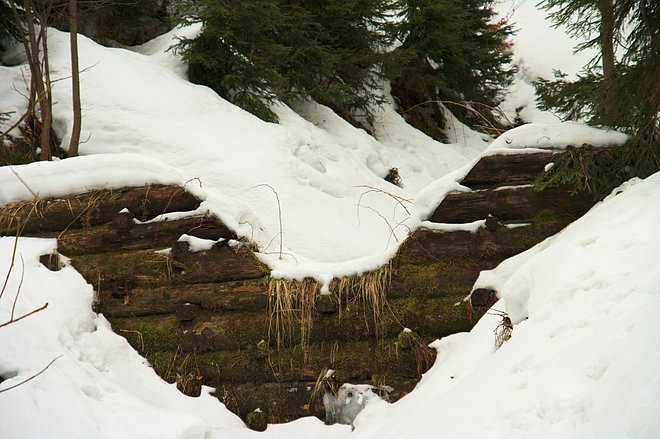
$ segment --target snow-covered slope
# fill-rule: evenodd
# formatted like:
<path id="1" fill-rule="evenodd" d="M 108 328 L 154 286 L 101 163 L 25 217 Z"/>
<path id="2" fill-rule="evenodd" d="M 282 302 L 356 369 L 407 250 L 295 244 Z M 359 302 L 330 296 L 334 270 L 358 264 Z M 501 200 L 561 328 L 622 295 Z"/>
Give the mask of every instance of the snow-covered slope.
<path id="1" fill-rule="evenodd" d="M 286 106 L 275 107 L 281 124 L 266 123 L 217 96 L 212 90 L 186 81 L 180 58 L 166 51 L 178 35 L 198 32 L 194 27 L 176 30 L 132 51 L 102 47 L 80 36 L 79 47 L 82 75 L 83 123 L 81 153 L 85 155 L 105 153 L 137 153 L 162 161 L 212 195 L 229 197 L 241 212 L 252 212 L 231 222 L 242 223 L 239 232 L 261 244 L 265 253 L 278 251 L 280 238 L 286 253 L 292 255 L 284 267 L 323 275 L 324 270 L 333 270 L 332 264 L 367 257 L 376 257 L 370 268 L 386 260 L 388 245 L 405 236 L 407 229 L 399 227 L 392 238 L 390 227 L 405 219 L 398 211 L 394 216 L 396 201 L 385 193 L 369 191 L 372 187 L 408 199 L 418 190 L 478 155 L 487 145 L 487 137 L 473 132 L 460 144 L 446 145 L 433 141 L 410 127 L 389 107 L 381 109 L 379 130 L 390 133 L 383 144 L 361 130 L 354 128 L 327 108 L 314 104 L 299 106 L 304 118 Z M 71 123 L 69 82 L 64 80 L 54 83 L 55 130 L 67 146 Z M 69 76 L 68 34 L 50 30 L 49 36 L 52 76 L 56 80 Z M 382 179 L 391 167 L 397 167 L 403 179 L 404 190 Z M 416 141 L 404 142 L 396 132 L 416 133 Z M 279 208 L 281 213 L 283 233 L 280 237 Z M 307 262 L 315 262 L 315 268 L 303 268 Z M 19 90 L 24 84 L 14 83 Z"/>
<path id="2" fill-rule="evenodd" d="M 511 338 L 498 351 L 494 349 L 494 331 L 501 319 L 498 315 L 486 315 L 470 333 L 451 336 L 437 342 L 438 360 L 414 392 L 396 404 L 371 406 L 359 418 L 354 436 L 361 438 L 438 437 L 479 438 L 660 438 L 660 378 L 657 373 L 660 368 L 660 267 L 657 262 L 660 245 L 660 177 L 658 173 L 642 182 L 631 181 L 622 188 L 623 192 L 594 207 L 589 213 L 557 235 L 526 252 L 506 261 L 493 271 L 483 273 L 476 286 L 496 288 L 503 297 L 493 308 L 509 313 L 515 326 Z"/>

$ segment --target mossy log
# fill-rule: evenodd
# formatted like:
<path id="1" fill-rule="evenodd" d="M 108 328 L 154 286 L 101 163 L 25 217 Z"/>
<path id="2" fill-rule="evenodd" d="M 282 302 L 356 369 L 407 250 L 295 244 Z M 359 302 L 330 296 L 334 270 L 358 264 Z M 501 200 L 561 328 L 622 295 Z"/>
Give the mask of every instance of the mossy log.
<path id="1" fill-rule="evenodd" d="M 416 354 L 413 349 L 403 350 L 398 345 L 394 337 L 375 344 L 369 341 L 352 341 L 314 344 L 304 351 L 298 347 L 279 350 L 262 350 L 256 346 L 249 346 L 241 350 L 200 353 L 183 353 L 179 351 L 161 351 L 148 353 L 146 357 L 160 376 L 171 382 L 190 373 L 202 377 L 203 384 L 217 388 L 215 395 L 233 411 L 243 417 L 257 408 L 267 413 L 271 422 L 282 422 L 303 416 L 316 415 L 323 418 L 324 413 L 320 400 L 321 395 L 312 396 L 316 378 L 325 370 L 332 367 L 340 383 L 346 382 L 390 386 L 394 389 L 388 395 L 391 401 L 395 401 L 410 392 L 417 383 L 418 375 Z M 133 340 L 139 350 L 139 341 L 133 332 L 128 334 Z"/>
<path id="2" fill-rule="evenodd" d="M 533 220 L 531 225 L 512 228 L 502 226 L 493 232 L 481 228 L 475 233 L 464 231 L 445 232 L 426 229 L 420 229 L 415 232 L 403 243 L 396 256 L 395 263 L 413 263 L 420 264 L 436 262 L 440 263 L 463 258 L 471 258 L 477 261 L 482 261 L 481 270 L 492 268 L 503 260 L 529 248 L 546 238 L 558 232 L 571 221 L 556 219 L 550 219 L 546 221 Z M 460 276 L 460 264 L 456 274 Z"/>
<path id="3" fill-rule="evenodd" d="M 7 205 L 0 208 L 0 235 L 14 235 L 20 229 L 23 236 L 51 232 L 61 232 L 68 229 L 83 228 L 109 223 L 118 212 L 126 207 L 137 218 L 144 221 L 165 213 L 196 210 L 201 202 L 181 187 L 155 185 L 144 187 L 104 191 L 94 191 L 64 198 L 34 201 Z"/>
<path id="4" fill-rule="evenodd" d="M 102 297 L 112 296 L 124 298 L 130 290 L 140 287 L 150 288 L 186 284 L 223 282 L 264 277 L 267 272 L 264 267 L 251 252 L 244 250 L 239 246 L 217 245 L 208 251 L 192 253 L 187 251 L 174 254 L 149 250 L 92 254 L 72 258 L 72 264 Z"/>
<path id="5" fill-rule="evenodd" d="M 572 196 L 565 190 L 549 188 L 539 192 L 529 187 L 520 187 L 495 190 L 487 190 L 468 192 L 451 193 L 446 196 L 430 217 L 429 221 L 439 223 L 468 223 L 487 218 L 489 214 L 505 222 L 517 221 L 522 222 L 528 221 L 544 210 L 550 209 L 573 220 L 587 212 L 593 205 L 593 199 L 587 194 L 577 194 Z"/>
<path id="6" fill-rule="evenodd" d="M 230 239 L 235 238 L 235 234 L 226 227 L 222 222 L 212 215 L 196 215 L 173 220 L 162 221 L 140 224 L 135 224 L 130 213 L 125 215 L 116 215 L 115 219 L 129 216 L 128 221 L 116 220 L 114 224 L 103 225 L 87 229 L 67 230 L 58 235 L 58 252 L 69 256 L 85 254 L 157 248 L 170 247 L 183 233 L 205 239 L 217 240 L 221 238 Z M 116 224 L 121 221 L 121 225 Z"/>
<path id="7" fill-rule="evenodd" d="M 130 289 L 137 287 L 154 287 L 167 285 L 171 284 L 172 270 L 171 258 L 169 254 L 156 252 L 151 249 L 131 252 L 120 252 L 100 254 L 92 254 L 71 258 L 71 264 L 94 288 L 101 298 L 107 293 L 117 297 L 124 297 Z"/>
<path id="8" fill-rule="evenodd" d="M 491 188 L 499 186 L 520 185 L 532 183 L 537 176 L 544 171 L 545 166 L 549 163 L 553 162 L 560 154 L 549 152 L 540 152 L 538 153 L 514 154 L 503 154 L 486 156 L 482 157 L 461 182 L 462 185 L 475 189 Z"/>
<path id="9" fill-rule="evenodd" d="M 173 244 L 172 249 L 172 257 L 174 268 L 173 283 L 197 283 L 220 282 L 235 280 L 257 278 L 263 277 L 269 273 L 268 268 L 256 258 L 253 251 L 241 243 L 224 241 L 217 243 L 207 250 L 191 252 L 186 242 L 180 241 Z"/>
<path id="10" fill-rule="evenodd" d="M 406 298 L 389 301 L 384 313 L 376 323 L 373 319 L 373 311 L 364 305 L 355 304 L 338 315 L 329 316 L 314 312 L 311 333 L 309 339 L 310 343 L 331 343 L 337 340 L 344 342 L 369 340 L 375 344 L 377 340 L 394 337 L 402 330 L 402 325 L 411 328 L 424 337 L 436 338 L 470 329 L 465 303 L 461 301 L 464 296 L 454 294 L 439 298 L 429 298 L 421 300 Z M 275 337 L 271 316 L 266 310 L 254 312 L 212 312 L 199 307 L 193 318 L 183 321 L 175 315 L 176 307 L 171 314 L 157 315 L 115 317 L 108 315 L 112 323 L 120 329 L 156 334 L 162 340 L 176 340 L 176 344 L 183 353 L 199 353 L 232 350 L 244 350 Z M 299 322 L 293 318 L 291 331 L 285 339 L 285 348 L 300 345 Z M 145 337 L 141 342 L 155 350 L 161 350 L 156 344 L 151 344 Z"/>
<path id="11" fill-rule="evenodd" d="M 451 295 L 459 295 L 466 296 L 470 291 L 474 282 L 481 271 L 497 265 L 497 261 L 476 257 L 463 256 L 454 258 L 439 258 L 418 263 L 414 260 L 399 257 L 394 265 L 388 289 L 387 296 L 390 300 L 394 299 L 413 298 L 420 300 L 431 298 L 439 298 Z"/>
<path id="12" fill-rule="evenodd" d="M 267 296 L 268 290 L 264 279 L 258 278 L 238 281 L 188 285 L 186 284 L 155 287 L 138 287 L 124 291 L 121 297 L 103 288 L 98 294 L 98 304 L 95 310 L 109 317 L 125 317 L 175 313 L 180 306 L 186 303 L 196 304 L 202 309 L 217 312 L 242 311 L 264 311 L 267 307 Z"/>

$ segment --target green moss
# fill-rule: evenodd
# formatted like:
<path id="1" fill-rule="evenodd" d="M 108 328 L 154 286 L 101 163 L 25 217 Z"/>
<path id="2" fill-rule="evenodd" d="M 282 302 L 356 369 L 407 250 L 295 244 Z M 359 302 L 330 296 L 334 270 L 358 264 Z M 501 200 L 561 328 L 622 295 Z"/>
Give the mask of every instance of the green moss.
<path id="1" fill-rule="evenodd" d="M 388 298 L 413 297 L 424 298 L 461 294 L 468 295 L 479 271 L 484 268 L 484 261 L 471 258 L 446 258 L 432 263 L 414 263 L 400 260 L 392 276 L 392 280 L 388 294 Z"/>
<path id="2" fill-rule="evenodd" d="M 182 339 L 177 329 L 177 321 L 175 317 L 171 316 L 162 317 L 160 316 L 147 316 L 149 317 L 121 318 L 113 318 L 109 319 L 115 332 L 125 337 L 130 344 L 142 355 L 149 355 L 150 353 L 162 351 L 176 351 L 181 344 Z"/>
<path id="3" fill-rule="evenodd" d="M 432 339 L 437 338 L 471 329 L 474 323 L 469 320 L 466 305 L 463 301 L 464 295 L 449 295 L 442 298 L 431 298 L 424 300 L 418 300 L 413 297 L 398 299 L 390 301 L 389 308 L 391 312 L 390 319 L 397 324 L 400 331 L 402 325 L 411 329 L 423 336 Z"/>

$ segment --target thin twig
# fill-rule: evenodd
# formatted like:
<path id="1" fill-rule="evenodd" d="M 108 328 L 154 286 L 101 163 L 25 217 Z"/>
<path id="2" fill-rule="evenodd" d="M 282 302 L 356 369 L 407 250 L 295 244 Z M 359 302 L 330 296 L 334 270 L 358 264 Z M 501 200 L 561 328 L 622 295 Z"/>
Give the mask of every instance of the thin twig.
<path id="1" fill-rule="evenodd" d="M 13 323 L 15 323 L 23 319 L 39 312 L 47 308 L 48 306 L 48 302 L 46 302 L 43 306 L 32 311 L 22 316 L 15 319 L 12 319 L 4 323 L 0 324 L 0 328 L 7 326 Z"/>
<path id="2" fill-rule="evenodd" d="M 392 236 L 395 238 L 396 242 L 400 242 L 399 241 L 395 234 L 394 230 L 388 220 L 379 212 L 375 209 L 368 206 L 357 206 L 363 208 L 368 209 L 375 213 L 384 220 L 390 230 Z"/>
<path id="3" fill-rule="evenodd" d="M 0 389 L 0 393 L 2 393 L 11 390 L 24 384 L 35 378 L 45 372 L 55 361 L 63 356 L 63 354 L 60 355 L 56 357 L 41 370 L 37 373 L 33 375 L 21 382 L 9 387 L 2 389 Z"/>
<path id="4" fill-rule="evenodd" d="M 141 350 L 143 354 L 145 350 L 144 339 L 142 334 L 140 331 L 134 330 L 119 329 L 119 332 L 128 333 L 134 333 L 138 334 L 141 344 Z"/>
<path id="5" fill-rule="evenodd" d="M 260 184 L 250 187 L 249 189 L 260 187 L 266 187 L 270 189 L 274 194 L 276 198 L 277 202 L 278 209 L 279 231 L 280 242 L 279 245 L 279 259 L 282 259 L 283 249 L 283 231 L 282 216 L 281 205 L 278 193 L 271 185 L 263 183 L 265 184 Z"/>
<path id="6" fill-rule="evenodd" d="M 20 230 L 21 229 L 17 228 L 16 235 L 14 243 L 10 265 L 2 288 L 0 291 L 0 299 L 1 299 L 5 291 L 14 266 L 15 258 L 17 250 L 17 247 L 19 239 Z"/>
<path id="7" fill-rule="evenodd" d="M 38 195 L 33 191 L 16 171 L 11 167 L 10 168 L 10 169 L 12 172 L 26 188 L 32 195 L 36 202 L 37 198 L 38 200 Z"/>
<path id="8" fill-rule="evenodd" d="M 362 193 L 359 200 L 358 205 L 359 205 L 364 195 L 365 195 L 371 192 L 375 192 L 383 194 L 388 196 L 395 200 L 397 203 L 399 205 L 405 210 L 408 215 L 410 215 L 410 212 L 403 203 L 405 202 L 412 204 L 411 200 L 402 197 L 376 187 L 371 186 L 367 185 L 359 185 L 355 188 L 363 188 L 368 190 Z"/>
<path id="9" fill-rule="evenodd" d="M 11 322 L 14 318 L 15 309 L 17 301 L 21 291 L 24 279 L 24 260 L 22 254 L 20 256 L 22 264 L 21 273 L 21 277 L 20 281 L 15 297 L 12 307 L 10 319 Z"/>

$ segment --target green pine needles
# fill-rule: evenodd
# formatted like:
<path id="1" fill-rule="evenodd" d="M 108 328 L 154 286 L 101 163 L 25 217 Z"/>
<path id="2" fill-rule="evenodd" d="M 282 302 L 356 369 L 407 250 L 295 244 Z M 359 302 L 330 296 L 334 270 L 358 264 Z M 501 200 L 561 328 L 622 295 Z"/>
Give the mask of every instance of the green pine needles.
<path id="1" fill-rule="evenodd" d="M 384 29 L 388 12 L 387 2 L 382 0 L 313 1 L 251 0 L 201 0 L 197 5 L 198 15 L 187 22 L 201 21 L 205 24 L 201 35 L 193 40 L 181 40 L 179 48 L 189 65 L 189 79 L 193 82 L 208 85 L 225 98 L 267 121 L 277 121 L 268 105 L 276 100 L 288 103 L 298 100 L 313 99 L 343 112 L 354 114 L 368 114 L 368 105 L 378 99 L 374 92 L 380 73 L 378 67 L 384 55 L 382 49 L 387 43 L 389 37 Z"/>
<path id="2" fill-rule="evenodd" d="M 511 81 L 515 71 L 510 67 L 512 26 L 503 21 L 497 22 L 489 0 L 401 0 L 397 2 L 400 19 L 395 26 L 395 32 L 402 45 L 393 52 L 392 93 L 399 102 L 404 117 L 412 124 L 432 137 L 442 141 L 445 123 L 441 104 L 450 109 L 454 115 L 474 128 L 499 127 L 500 123 L 497 112 L 492 111 L 502 98 L 502 91 Z"/>
<path id="3" fill-rule="evenodd" d="M 658 118 L 660 111 L 660 3 L 647 0 L 636 1 L 628 0 L 548 0 L 541 3 L 550 13 L 550 17 L 559 25 L 565 25 L 574 36 L 587 36 L 587 40 L 575 49 L 579 51 L 591 47 L 599 48 L 599 55 L 592 60 L 575 80 L 571 81 L 562 72 L 556 72 L 554 80 L 539 79 L 536 84 L 540 107 L 557 113 L 568 120 L 582 119 L 593 125 L 616 128 L 630 135 L 630 140 L 618 151 L 610 152 L 605 159 L 599 159 L 591 152 L 571 153 L 565 161 L 556 165 L 538 184 L 568 186 L 590 191 L 598 199 L 624 181 L 635 176 L 644 178 L 660 170 L 660 126 Z"/>
<path id="4" fill-rule="evenodd" d="M 491 0 L 347 0 L 342 1 L 280 0 L 199 0 L 192 3 L 197 14 L 186 22 L 203 22 L 203 32 L 195 39 L 182 40 L 178 47 L 189 66 L 189 80 L 212 88 L 223 97 L 267 121 L 277 121 L 269 105 L 276 101 L 288 103 L 311 99 L 328 106 L 351 123 L 369 129 L 372 107 L 382 102 L 382 79 L 392 81 L 401 110 L 430 101 L 449 101 L 461 104 L 451 109 L 461 112 L 461 108 L 477 102 L 489 106 L 497 104 L 501 89 L 510 82 L 512 73 L 505 65 L 510 61 L 508 38 L 512 28 L 504 23 L 492 23 L 494 13 L 490 7 Z M 434 129 L 441 130 L 445 121 L 438 112 Z"/>

